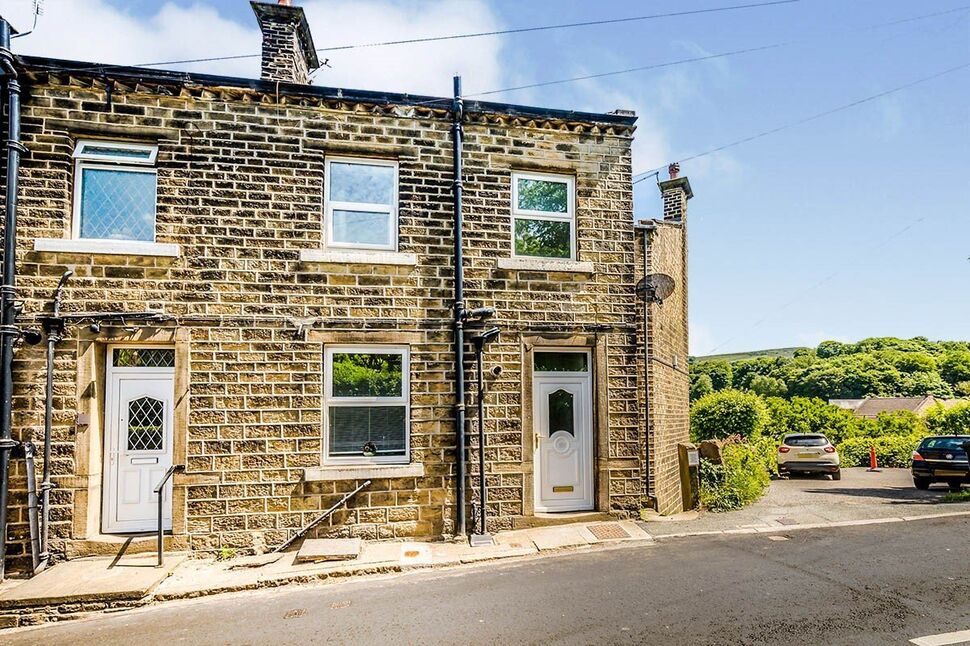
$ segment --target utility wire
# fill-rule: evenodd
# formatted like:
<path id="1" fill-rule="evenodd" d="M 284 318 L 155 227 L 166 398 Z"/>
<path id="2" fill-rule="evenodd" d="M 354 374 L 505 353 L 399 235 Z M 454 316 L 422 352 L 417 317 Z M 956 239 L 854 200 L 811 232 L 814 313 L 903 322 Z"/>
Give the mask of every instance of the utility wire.
<path id="1" fill-rule="evenodd" d="M 846 269 L 840 269 L 830 273 L 806 289 L 800 290 L 797 296 L 778 307 L 771 309 L 760 318 L 746 327 L 744 332 L 735 335 L 715 346 L 701 356 L 706 356 L 714 354 L 728 344 L 742 337 L 753 329 L 758 327 L 776 315 L 802 300 L 807 293 L 824 285 L 843 273 Z M 930 216 L 923 216 L 895 232 L 880 242 L 865 250 L 867 252 L 875 251 L 886 246 L 894 240 L 927 220 Z"/>
<path id="2" fill-rule="evenodd" d="M 702 9 L 663 13 L 631 17 L 541 26 L 471 33 L 437 37 L 431 37 L 338 46 L 317 49 L 318 52 L 324 52 L 373 47 L 421 43 L 482 37 L 499 35 L 514 34 L 571 28 L 623 23 L 665 18 L 721 12 L 794 3 L 801 0 L 774 0 L 766 2 L 756 3 Z"/>
<path id="3" fill-rule="evenodd" d="M 424 43 L 504 35 L 622 23 L 723 12 L 757 8 L 796 3 L 802 0 L 771 0 L 766 2 L 742 4 L 719 7 L 671 12 L 621 18 L 516 28 L 511 29 L 396 40 L 318 48 L 314 51 L 321 52 L 343 51 L 356 49 Z M 132 67 L 151 67 L 236 60 L 261 57 L 261 53 L 255 53 L 153 62 L 136 64 Z M 113 67 L 126 67 L 130 65 L 98 65 L 91 69 L 109 69 Z"/>
<path id="4" fill-rule="evenodd" d="M 765 137 L 835 114 L 924 83 L 970 67 L 970 61 L 950 68 L 848 103 L 751 135 L 681 159 L 676 162 L 681 164 Z M 634 184 L 646 179 L 665 167 L 656 168 L 634 175 Z"/>

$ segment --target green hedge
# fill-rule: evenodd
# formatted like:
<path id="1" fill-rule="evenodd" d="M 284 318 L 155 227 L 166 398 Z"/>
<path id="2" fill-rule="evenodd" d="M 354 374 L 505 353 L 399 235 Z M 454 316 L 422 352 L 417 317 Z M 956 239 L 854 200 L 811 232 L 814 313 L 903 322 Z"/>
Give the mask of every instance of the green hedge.
<path id="1" fill-rule="evenodd" d="M 727 443 L 721 448 L 722 464 L 718 465 L 702 459 L 700 463 L 700 478 L 701 482 L 700 499 L 701 504 L 710 511 L 717 512 L 738 509 L 760 498 L 768 487 L 770 479 L 768 470 L 765 465 L 764 454 L 755 446 L 746 442 Z"/>
<path id="2" fill-rule="evenodd" d="M 873 438 L 867 437 L 856 437 L 848 438 L 837 446 L 842 467 L 869 466 L 870 454 L 870 446 L 875 446 L 877 458 L 880 467 L 893 468 L 907 468 L 910 463 L 912 453 L 918 445 L 922 438 L 922 434 L 912 434 L 910 435 L 887 435 Z"/>

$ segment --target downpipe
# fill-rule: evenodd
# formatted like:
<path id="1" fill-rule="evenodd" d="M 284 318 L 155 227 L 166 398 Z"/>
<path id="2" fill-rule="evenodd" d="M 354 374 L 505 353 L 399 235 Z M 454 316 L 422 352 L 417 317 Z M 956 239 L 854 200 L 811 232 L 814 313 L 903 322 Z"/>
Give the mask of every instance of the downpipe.
<path id="1" fill-rule="evenodd" d="M 8 122 L 8 133 L 6 143 L 7 163 L 2 270 L 2 284 L 0 288 L 0 582 L 5 579 L 7 536 L 7 521 L 9 498 L 9 469 L 11 450 L 19 444 L 12 438 L 12 369 L 14 340 L 18 336 L 15 285 L 16 222 L 20 157 L 23 147 L 20 141 L 20 87 L 11 49 L 11 25 L 0 18 L 0 71 L 6 78 L 6 87 Z"/>
<path id="2" fill-rule="evenodd" d="M 455 536 L 462 537 L 466 536 L 465 429 L 465 404 L 466 394 L 464 374 L 464 324 L 466 317 L 464 297 L 463 248 L 462 179 L 463 103 L 461 96 L 461 77 L 456 75 L 453 79 L 454 92 L 452 108 L 453 178 L 454 244 L 454 302 L 453 306 L 455 351 L 454 364 L 456 385 L 455 392 L 456 472 L 456 525 Z"/>
<path id="3" fill-rule="evenodd" d="M 35 575 L 43 570 L 47 564 L 41 559 L 40 531 L 38 531 L 39 515 L 39 499 L 37 491 L 36 475 L 34 468 L 34 461 L 36 453 L 36 448 L 33 442 L 28 441 L 21 445 L 23 449 L 26 469 L 28 523 L 29 527 L 32 564 L 32 570 Z"/>
<path id="4" fill-rule="evenodd" d="M 40 545 L 39 566 L 35 565 L 35 573 L 46 567 L 50 561 L 49 538 L 50 512 L 50 492 L 54 486 L 51 480 L 51 455 L 54 387 L 53 382 L 55 346 L 63 337 L 65 324 L 60 312 L 63 290 L 69 278 L 74 274 L 69 270 L 63 273 L 55 290 L 53 300 L 52 317 L 46 320 L 44 325 L 47 336 L 46 361 L 46 378 L 42 482 L 40 487 L 41 497 Z"/>

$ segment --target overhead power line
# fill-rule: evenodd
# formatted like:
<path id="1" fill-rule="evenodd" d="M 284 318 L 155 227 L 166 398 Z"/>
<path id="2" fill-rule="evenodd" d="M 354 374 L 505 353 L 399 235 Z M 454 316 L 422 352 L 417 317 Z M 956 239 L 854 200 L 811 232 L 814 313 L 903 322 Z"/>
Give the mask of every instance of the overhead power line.
<path id="1" fill-rule="evenodd" d="M 326 52 L 362 48 L 424 43 L 431 42 L 523 33 L 633 22 L 746 9 L 795 3 L 801 0 L 772 0 L 767 2 L 754 3 L 710 8 L 653 14 L 640 16 L 529 27 L 451 35 L 447 36 L 429 37 L 329 47 L 316 49 L 319 52 Z"/>
<path id="2" fill-rule="evenodd" d="M 970 61 L 915 80 L 856 100 L 761 132 L 679 159 L 676 163 L 684 163 L 762 138 L 829 116 L 913 87 L 970 67 Z M 646 179 L 665 167 L 656 168 L 634 175 L 634 184 Z"/>
<path id="3" fill-rule="evenodd" d="M 357 49 L 425 43 L 535 32 L 652 20 L 751 9 L 796 3 L 802 0 L 771 0 L 765 2 L 741 4 L 719 7 L 652 14 L 647 15 L 579 22 L 514 28 L 509 29 L 446 35 L 326 47 L 315 49 L 320 53 Z M 261 53 L 217 56 L 143 63 L 132 65 L 134 67 L 152 67 L 238 60 L 261 57 Z M 113 67 L 126 67 L 130 65 L 98 65 L 91 69 L 109 69 Z"/>

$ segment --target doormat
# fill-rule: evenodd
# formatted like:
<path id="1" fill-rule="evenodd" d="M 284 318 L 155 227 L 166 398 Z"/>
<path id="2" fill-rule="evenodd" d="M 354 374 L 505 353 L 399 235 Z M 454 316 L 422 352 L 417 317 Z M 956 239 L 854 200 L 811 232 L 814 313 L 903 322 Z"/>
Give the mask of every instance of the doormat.
<path id="1" fill-rule="evenodd" d="M 590 532 L 599 540 L 610 540 L 630 538 L 630 534 L 617 523 L 602 523 L 604 524 L 591 525 L 587 526 Z"/>

